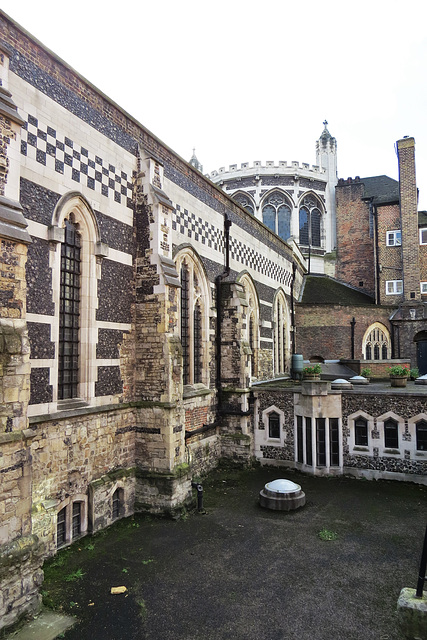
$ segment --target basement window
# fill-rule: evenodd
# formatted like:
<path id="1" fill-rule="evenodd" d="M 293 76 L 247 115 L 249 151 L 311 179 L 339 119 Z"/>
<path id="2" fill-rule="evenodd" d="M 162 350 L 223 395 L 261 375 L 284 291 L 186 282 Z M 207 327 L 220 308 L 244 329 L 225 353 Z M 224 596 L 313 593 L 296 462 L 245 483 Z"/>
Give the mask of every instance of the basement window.
<path id="1" fill-rule="evenodd" d="M 385 447 L 388 449 L 398 449 L 398 425 L 396 421 L 390 419 L 384 422 L 384 437 Z"/>
<path id="2" fill-rule="evenodd" d="M 275 412 L 273 412 L 269 414 L 269 422 L 268 420 L 269 428 L 269 438 L 278 439 L 280 439 L 280 415 Z"/>
<path id="3" fill-rule="evenodd" d="M 363 418 L 358 418 L 355 422 L 355 446 L 368 446 L 368 428 L 367 421 Z"/>
<path id="4" fill-rule="evenodd" d="M 427 451 L 427 421 L 422 420 L 416 424 L 416 447 L 417 451 Z"/>

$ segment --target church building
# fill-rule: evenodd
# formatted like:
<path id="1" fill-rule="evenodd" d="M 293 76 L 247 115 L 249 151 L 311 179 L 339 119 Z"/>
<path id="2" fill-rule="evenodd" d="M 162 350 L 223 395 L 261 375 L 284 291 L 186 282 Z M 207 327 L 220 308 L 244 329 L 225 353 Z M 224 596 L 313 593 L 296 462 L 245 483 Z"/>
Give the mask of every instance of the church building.
<path id="1" fill-rule="evenodd" d="M 44 560 L 83 536 L 99 531 L 120 518 L 140 512 L 178 517 L 194 504 L 192 484 L 224 460 L 241 466 L 257 462 L 300 469 L 313 474 L 342 473 L 425 482 L 427 469 L 427 395 L 422 386 L 410 397 L 333 390 L 327 380 L 294 384 L 290 378 L 295 355 L 323 362 L 341 358 L 358 373 L 362 361 L 377 366 L 379 375 L 392 360 L 427 368 L 427 331 L 425 327 L 427 218 L 417 212 L 414 139 L 399 140 L 400 183 L 383 177 L 337 181 L 337 146 L 326 125 L 316 145 L 316 165 L 281 162 L 245 164 L 205 176 L 195 154 L 189 163 L 0 10 L 0 632 L 40 608 Z M 359 242 L 363 263 L 353 252 Z"/>

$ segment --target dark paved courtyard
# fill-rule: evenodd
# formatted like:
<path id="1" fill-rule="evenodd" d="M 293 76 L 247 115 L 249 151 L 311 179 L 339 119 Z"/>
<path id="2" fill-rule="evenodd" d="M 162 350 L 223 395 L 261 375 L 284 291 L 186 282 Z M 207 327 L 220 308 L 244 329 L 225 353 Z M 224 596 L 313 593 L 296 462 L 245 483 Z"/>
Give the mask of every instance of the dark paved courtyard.
<path id="1" fill-rule="evenodd" d="M 291 471 L 264 468 L 244 472 L 224 471 L 214 473 L 204 482 L 206 515 L 194 513 L 179 521 L 135 517 L 118 523 L 102 534 L 86 538 L 58 555 L 46 573 L 45 600 L 78 618 L 76 625 L 62 636 L 68 640 L 223 640 L 228 639 L 255 640 L 400 640 L 395 613 L 398 596 L 402 587 L 415 587 L 427 517 L 426 503 L 427 487 L 396 482 L 307 477 Z M 307 505 L 296 513 L 279 513 L 260 509 L 257 495 L 267 481 L 286 476 L 301 485 L 307 496 Z M 110 595 L 111 586 L 127 586 L 126 594 Z M 322 540 L 318 533 L 323 530 L 337 534 L 335 540 Z"/>

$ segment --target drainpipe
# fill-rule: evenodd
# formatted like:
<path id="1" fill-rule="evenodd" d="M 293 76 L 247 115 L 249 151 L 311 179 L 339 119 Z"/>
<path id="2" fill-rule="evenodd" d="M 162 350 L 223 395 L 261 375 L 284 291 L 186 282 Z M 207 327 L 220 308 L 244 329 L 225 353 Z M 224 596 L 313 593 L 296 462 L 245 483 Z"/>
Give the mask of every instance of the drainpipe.
<path id="1" fill-rule="evenodd" d="M 379 258 L 378 235 L 378 224 L 377 207 L 373 203 L 371 198 L 369 204 L 370 214 L 372 215 L 374 223 L 374 275 L 375 283 L 374 281 L 375 291 L 375 304 L 378 305 L 380 300 L 380 271 Z"/>
<path id="2" fill-rule="evenodd" d="M 355 354 L 355 327 L 356 321 L 354 316 L 350 322 L 351 328 L 351 359 L 354 360 Z"/>
<path id="3" fill-rule="evenodd" d="M 296 347 L 295 324 L 294 300 L 294 283 L 296 270 L 296 266 L 294 262 L 292 262 L 292 276 L 290 285 L 291 301 L 291 315 L 292 337 L 292 354 L 296 354 Z"/>

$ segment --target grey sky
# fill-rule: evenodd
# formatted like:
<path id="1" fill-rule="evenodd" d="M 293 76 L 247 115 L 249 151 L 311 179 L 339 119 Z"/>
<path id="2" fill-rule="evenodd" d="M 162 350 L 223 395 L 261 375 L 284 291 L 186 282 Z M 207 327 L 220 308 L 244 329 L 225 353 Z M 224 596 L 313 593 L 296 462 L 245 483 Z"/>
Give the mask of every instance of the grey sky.
<path id="1" fill-rule="evenodd" d="M 188 161 L 194 146 L 206 173 L 225 165 L 256 160 L 282 160 L 315 163 L 315 143 L 327 118 L 331 134 L 337 139 L 339 178 L 385 174 L 398 178 L 394 142 L 405 135 L 416 137 L 417 182 L 420 192 L 420 209 L 427 209 L 427 39 L 425 27 L 427 4 L 420 0 L 402 2 L 375 0 L 352 3 L 331 0 L 296 2 L 270 0 L 264 3 L 239 0 L 195 1 L 149 0 L 123 2 L 76 0 L 71 3 L 46 0 L 1 0 L 3 10 Z"/>

